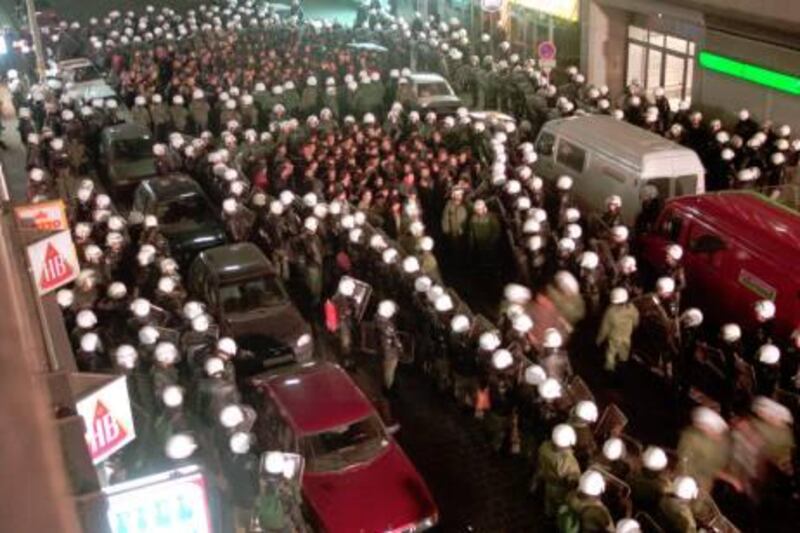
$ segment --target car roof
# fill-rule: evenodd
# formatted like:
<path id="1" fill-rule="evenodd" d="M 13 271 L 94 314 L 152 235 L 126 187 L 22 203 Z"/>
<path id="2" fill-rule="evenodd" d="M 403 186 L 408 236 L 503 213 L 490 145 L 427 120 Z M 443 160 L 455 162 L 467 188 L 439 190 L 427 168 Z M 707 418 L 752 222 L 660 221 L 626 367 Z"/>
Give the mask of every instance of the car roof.
<path id="1" fill-rule="evenodd" d="M 703 172 L 703 168 L 695 152 L 689 149 L 644 129 L 607 115 L 586 115 L 553 120 L 545 125 L 544 130 L 577 142 L 613 160 L 620 161 L 651 177 L 658 177 L 649 170 L 664 163 L 664 159 L 673 159 L 680 158 L 696 160 L 696 165 L 692 165 L 695 172 Z"/>
<path id="2" fill-rule="evenodd" d="M 92 62 L 88 58 L 82 57 L 80 58 L 76 58 L 59 61 L 57 64 L 58 68 L 62 70 L 68 70 L 86 67 L 94 66 Z"/>
<path id="3" fill-rule="evenodd" d="M 139 138 L 151 138 L 151 133 L 149 129 L 141 125 L 134 123 L 121 123 L 116 125 L 106 127 L 103 131 L 103 136 L 111 141 L 124 140 L 131 140 Z"/>
<path id="4" fill-rule="evenodd" d="M 142 186 L 147 188 L 153 193 L 155 197 L 162 201 L 168 201 L 172 199 L 185 196 L 191 193 L 198 194 L 202 194 L 202 190 L 197 182 L 192 178 L 185 174 L 176 173 L 165 176 L 148 179 L 142 182 Z"/>
<path id="5" fill-rule="evenodd" d="M 758 193 L 746 191 L 727 191 L 694 196 L 679 197 L 668 201 L 667 206 L 675 206 L 684 211 L 724 232 L 728 236 L 735 236 L 739 239 L 745 240 L 763 253 L 776 257 L 783 257 L 787 263 L 795 265 L 800 263 L 800 214 L 786 207 L 772 201 Z"/>
<path id="6" fill-rule="evenodd" d="M 444 77 L 437 73 L 419 72 L 415 72 L 406 77 L 415 83 L 424 83 L 445 82 L 446 84 L 446 80 Z"/>
<path id="7" fill-rule="evenodd" d="M 202 251 L 199 256 L 218 279 L 222 282 L 253 276 L 266 275 L 274 275 L 275 271 L 272 265 L 260 249 L 253 243 L 246 242 L 220 246 Z"/>
<path id="8" fill-rule="evenodd" d="M 374 413 L 374 408 L 366 397 L 343 369 L 334 363 L 326 362 L 316 362 L 297 367 L 295 371 L 279 373 L 268 377 L 263 383 L 269 394 L 280 407 L 284 416 L 298 434 L 312 434 L 358 421 Z"/>

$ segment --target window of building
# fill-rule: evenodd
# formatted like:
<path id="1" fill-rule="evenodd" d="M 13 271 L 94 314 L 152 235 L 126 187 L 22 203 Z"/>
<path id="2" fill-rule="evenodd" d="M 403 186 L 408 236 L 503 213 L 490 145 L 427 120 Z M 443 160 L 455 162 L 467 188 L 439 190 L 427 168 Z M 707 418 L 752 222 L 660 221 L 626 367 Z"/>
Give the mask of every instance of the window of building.
<path id="1" fill-rule="evenodd" d="M 628 47 L 626 71 L 626 84 L 638 83 L 649 91 L 662 86 L 673 107 L 677 107 L 679 100 L 691 98 L 695 48 L 696 44 L 685 39 L 632 25 L 628 29 Z"/>

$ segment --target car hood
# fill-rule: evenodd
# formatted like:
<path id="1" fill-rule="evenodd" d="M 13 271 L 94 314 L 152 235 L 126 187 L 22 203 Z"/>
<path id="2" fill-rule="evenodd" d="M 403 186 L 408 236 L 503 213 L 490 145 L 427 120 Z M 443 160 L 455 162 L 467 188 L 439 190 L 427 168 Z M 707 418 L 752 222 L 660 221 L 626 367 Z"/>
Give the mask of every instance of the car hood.
<path id="1" fill-rule="evenodd" d="M 129 162 L 116 162 L 111 164 L 110 169 L 110 176 L 113 181 L 121 183 L 130 182 L 156 175 L 155 160 L 150 158 L 135 161 Z"/>
<path id="2" fill-rule="evenodd" d="M 310 333 L 311 329 L 294 306 L 288 303 L 287 304 L 270 307 L 263 307 L 240 313 L 231 313 L 224 316 L 224 324 L 229 334 L 233 337 L 259 335 L 275 339 L 293 348 L 297 338 L 304 333 Z"/>
<path id="3" fill-rule="evenodd" d="M 385 451 L 370 463 L 353 467 L 343 471 L 327 473 L 304 473 L 303 488 L 305 499 L 312 508 L 324 531 L 328 533 L 377 532 L 391 531 L 410 526 L 437 514 L 436 506 L 424 481 L 399 446 L 391 438 Z"/>
<path id="4" fill-rule="evenodd" d="M 198 252 L 210 248 L 225 244 L 226 240 L 226 235 L 225 230 L 220 222 L 212 218 L 201 222 L 188 221 L 176 224 L 162 225 L 161 230 L 169 241 L 171 249 L 179 253 L 188 252 Z"/>

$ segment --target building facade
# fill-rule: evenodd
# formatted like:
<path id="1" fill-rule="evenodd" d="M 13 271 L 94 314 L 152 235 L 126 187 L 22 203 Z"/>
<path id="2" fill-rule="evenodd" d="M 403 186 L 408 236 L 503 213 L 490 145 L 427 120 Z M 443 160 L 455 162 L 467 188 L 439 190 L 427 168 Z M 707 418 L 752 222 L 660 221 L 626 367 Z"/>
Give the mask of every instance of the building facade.
<path id="1" fill-rule="evenodd" d="M 796 0 L 581 0 L 580 11 L 581 66 L 591 84 L 608 85 L 616 95 L 628 84 L 637 82 L 649 90 L 662 86 L 675 104 L 682 99 L 690 99 L 693 106 L 706 111 L 708 115 L 731 119 L 740 108 L 748 108 L 759 120 L 771 120 L 777 124 L 787 123 L 800 130 L 800 11 Z"/>

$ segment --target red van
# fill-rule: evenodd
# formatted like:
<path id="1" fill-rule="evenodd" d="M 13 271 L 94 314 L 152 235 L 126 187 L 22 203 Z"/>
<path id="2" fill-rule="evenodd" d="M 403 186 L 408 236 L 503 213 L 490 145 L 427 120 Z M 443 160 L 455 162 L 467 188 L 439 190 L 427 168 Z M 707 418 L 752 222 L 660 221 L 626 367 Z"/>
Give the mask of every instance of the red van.
<path id="1" fill-rule="evenodd" d="M 420 532 L 432 528 L 438 522 L 438 509 L 423 479 L 397 443 L 386 431 L 380 418 L 371 403 L 342 368 L 330 362 L 313 362 L 255 377 L 251 382 L 258 393 L 258 441 L 267 448 L 302 454 L 305 460 L 302 489 L 305 506 L 316 528 L 327 533 Z"/>
<path id="2" fill-rule="evenodd" d="M 742 191 L 730 191 L 696 196 L 686 196 L 668 200 L 658 219 L 654 233 L 642 236 L 641 240 L 643 257 L 647 265 L 659 272 L 664 266 L 666 246 L 671 243 L 680 244 L 684 250 L 683 263 L 688 284 L 684 296 L 686 303 L 700 308 L 708 320 L 716 323 L 735 322 L 746 328 L 754 328 L 755 322 L 753 305 L 757 300 L 766 299 L 774 301 L 777 309 L 774 334 L 784 341 L 800 323 L 800 214 L 776 203 L 757 193 Z"/>

